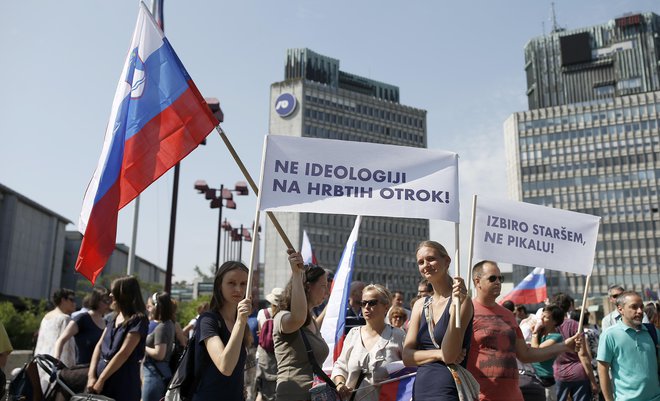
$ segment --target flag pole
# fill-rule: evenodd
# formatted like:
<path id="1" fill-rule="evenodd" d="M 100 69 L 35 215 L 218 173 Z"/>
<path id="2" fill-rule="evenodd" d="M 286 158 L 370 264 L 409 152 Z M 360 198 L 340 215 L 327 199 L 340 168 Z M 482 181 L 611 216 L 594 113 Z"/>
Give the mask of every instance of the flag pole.
<path id="1" fill-rule="evenodd" d="M 578 329 L 577 333 L 582 333 L 583 331 L 583 324 L 585 312 L 587 301 L 587 296 L 588 292 L 592 273 L 591 273 L 586 277 L 585 284 L 584 292 L 583 294 L 581 310 Z"/>
<path id="2" fill-rule="evenodd" d="M 140 194 L 135 198 L 134 207 L 134 213 L 132 234 L 131 245 L 129 251 L 127 269 L 127 275 L 130 276 L 134 270 L 135 258 L 135 254 L 137 235 L 139 214 L 140 198 Z"/>
<path id="3" fill-rule="evenodd" d="M 475 219 L 476 215 L 477 195 L 475 194 L 473 197 L 471 216 L 471 221 L 469 242 L 468 255 L 468 273 L 467 275 L 468 281 L 467 287 L 468 293 L 471 289 L 472 285 L 472 271 L 471 271 L 473 264 L 474 244 Z"/>
<path id="4" fill-rule="evenodd" d="M 178 191 L 180 172 L 180 162 L 177 162 L 174 167 L 173 176 L 172 199 L 171 205 L 170 222 L 168 241 L 168 245 L 164 291 L 170 293 L 171 291 L 173 268 L 174 249 L 178 199 Z M 152 0 L 152 13 L 161 30 L 164 32 L 164 15 L 163 6 L 164 0 Z"/>
<path id="5" fill-rule="evenodd" d="M 457 221 L 455 224 L 455 276 L 460 277 L 460 241 L 459 224 Z M 455 313 L 455 320 L 456 328 L 461 328 L 460 305 L 460 300 L 457 296 L 454 301 L 456 310 Z"/>
<path id="6" fill-rule="evenodd" d="M 256 241 L 257 232 L 257 228 L 259 224 L 261 201 L 261 191 L 257 189 L 249 174 L 242 163 L 240 163 L 241 169 L 250 182 L 257 197 L 256 207 L 254 221 L 254 237 L 252 241 L 250 260 L 248 267 L 248 276 L 246 297 L 250 297 L 254 272 L 255 257 L 257 256 L 258 246 L 258 241 Z M 262 154 L 260 170 L 260 184 L 262 184 L 265 165 L 266 145 L 266 138 L 264 138 L 264 143 L 262 149 Z M 237 160 L 237 164 L 240 160 L 233 150 L 229 150 Z"/>
<path id="7" fill-rule="evenodd" d="M 257 196 L 259 196 L 259 190 L 253 179 L 232 145 L 222 128 L 218 124 L 215 128 L 225 144 L 244 175 L 250 186 Z M 291 242 L 275 216 L 272 212 L 267 212 L 267 214 L 277 231 L 287 247 L 287 249 L 296 249 Z"/>

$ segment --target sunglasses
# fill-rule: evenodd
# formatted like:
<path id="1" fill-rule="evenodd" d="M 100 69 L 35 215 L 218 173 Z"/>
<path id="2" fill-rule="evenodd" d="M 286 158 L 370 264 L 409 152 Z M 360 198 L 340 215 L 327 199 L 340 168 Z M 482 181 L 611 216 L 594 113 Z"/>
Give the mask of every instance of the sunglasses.
<path id="1" fill-rule="evenodd" d="M 371 299 L 373 300 L 365 300 L 361 301 L 361 305 L 363 308 L 368 306 L 373 307 L 380 303 L 379 302 L 379 301 L 375 299 Z"/>
<path id="2" fill-rule="evenodd" d="M 493 283 L 497 280 L 499 280 L 501 284 L 504 280 L 504 277 L 500 275 L 501 276 L 492 275 L 494 276 L 490 276 L 486 279 L 490 282 Z"/>
<path id="3" fill-rule="evenodd" d="M 622 293 L 617 293 L 619 294 L 613 294 L 609 296 L 613 299 L 617 299 L 621 294 Z"/>

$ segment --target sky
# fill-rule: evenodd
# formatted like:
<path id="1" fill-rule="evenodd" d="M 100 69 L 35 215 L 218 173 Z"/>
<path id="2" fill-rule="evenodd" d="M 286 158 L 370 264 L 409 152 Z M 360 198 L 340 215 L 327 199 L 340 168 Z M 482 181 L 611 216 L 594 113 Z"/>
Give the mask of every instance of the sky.
<path id="1" fill-rule="evenodd" d="M 427 110 L 428 148 L 454 151 L 460 156 L 461 260 L 466 264 L 472 194 L 507 198 L 503 123 L 510 114 L 527 109 L 523 48 L 530 39 L 551 32 L 551 1 L 533 0 L 395 1 L 391 0 L 335 1 L 164 1 L 165 34 L 203 95 L 220 99 L 225 116 L 223 128 L 253 177 L 258 177 L 263 137 L 268 131 L 270 84 L 283 80 L 286 49 L 306 47 L 340 61 L 340 70 L 399 86 L 401 104 Z M 114 93 L 129 46 L 138 11 L 138 1 L 23 1 L 0 1 L 0 75 L 3 79 L 0 101 L 0 182 L 74 222 L 66 228 L 75 231 L 85 189 L 97 164 Z M 211 187 L 230 186 L 245 179 L 217 134 L 211 133 L 205 146 L 200 146 L 181 163 L 174 257 L 174 281 L 193 279 L 195 265 L 207 272 L 215 259 L 218 213 L 192 188 L 196 179 L 206 180 Z M 165 268 L 173 181 L 171 171 L 146 190 L 141 197 L 136 254 Z M 660 12 L 657 1 L 555 0 L 555 13 L 558 26 L 569 29 L 603 23 L 630 12 Z M 237 210 L 222 210 L 232 225 L 252 225 L 257 197 L 236 197 Z M 119 212 L 117 243 L 131 244 L 132 203 Z M 452 223 L 431 221 L 431 237 L 451 249 L 454 244 Z M 242 254 L 246 260 L 250 249 L 247 243 Z"/>

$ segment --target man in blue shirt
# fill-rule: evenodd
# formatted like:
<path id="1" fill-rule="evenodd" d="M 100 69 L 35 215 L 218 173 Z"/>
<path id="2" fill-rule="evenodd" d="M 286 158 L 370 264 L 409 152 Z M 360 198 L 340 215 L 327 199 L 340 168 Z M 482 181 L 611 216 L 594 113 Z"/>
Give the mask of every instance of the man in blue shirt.
<path id="1" fill-rule="evenodd" d="M 653 338 L 646 325 L 642 325 L 644 305 L 640 296 L 635 292 L 630 291 L 621 293 L 616 299 L 617 309 L 621 316 L 621 320 L 601 334 L 597 355 L 599 376 L 601 389 L 606 401 L 621 400 L 635 400 L 660 401 L 660 384 L 658 378 L 658 371 L 657 350 Z"/>

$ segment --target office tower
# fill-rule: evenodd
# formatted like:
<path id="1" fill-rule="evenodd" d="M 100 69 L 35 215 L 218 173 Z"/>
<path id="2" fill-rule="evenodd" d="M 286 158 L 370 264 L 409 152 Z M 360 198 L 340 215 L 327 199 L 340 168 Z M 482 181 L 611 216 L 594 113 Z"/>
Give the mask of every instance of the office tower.
<path id="1" fill-rule="evenodd" d="M 660 16 L 650 13 L 623 16 L 601 25 L 567 31 L 555 31 L 546 36 L 531 40 L 525 47 L 525 64 L 529 110 L 512 114 L 504 123 L 510 193 L 513 198 L 527 202 L 602 216 L 590 291 L 594 295 L 606 293 L 609 285 L 616 283 L 644 294 L 647 299 L 658 292 L 659 280 L 660 244 L 658 202 L 658 183 L 660 179 L 660 84 L 658 74 L 660 43 Z M 549 295 L 564 290 L 581 297 L 586 277 L 546 271 Z M 514 265 L 514 281 L 520 281 L 531 268 Z"/>
<path id="2" fill-rule="evenodd" d="M 288 49 L 284 81 L 271 84 L 269 134 L 381 143 L 417 147 L 427 147 L 426 111 L 400 104 L 398 87 L 339 70 L 339 60 L 324 56 L 307 49 Z M 376 217 L 363 217 L 360 230 L 353 279 L 383 284 L 394 290 L 403 290 L 408 298 L 415 294 L 420 277 L 415 264 L 415 252 L 417 244 L 429 236 L 429 220 Z M 302 213 L 275 213 L 294 246 L 300 248 L 303 230 L 307 232 L 320 265 L 335 271 L 354 222 L 355 216 Z M 285 286 L 290 276 L 290 270 L 285 251 L 285 245 L 267 218 L 265 233 L 264 286 L 265 293 L 275 286 Z"/>

